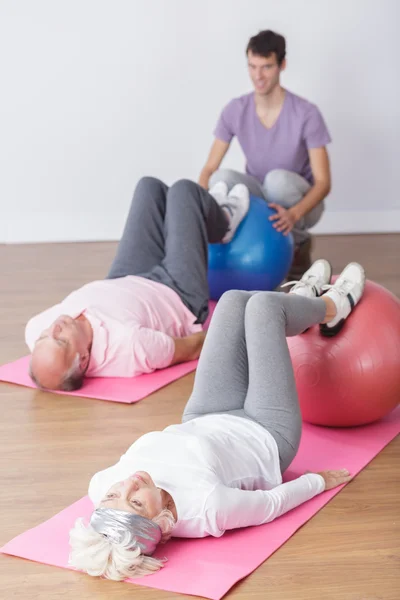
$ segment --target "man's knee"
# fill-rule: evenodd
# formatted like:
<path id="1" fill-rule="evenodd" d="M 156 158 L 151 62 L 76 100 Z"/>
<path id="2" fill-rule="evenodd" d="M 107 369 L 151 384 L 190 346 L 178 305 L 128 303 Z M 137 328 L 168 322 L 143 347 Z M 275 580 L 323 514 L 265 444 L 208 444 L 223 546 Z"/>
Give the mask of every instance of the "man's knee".
<path id="1" fill-rule="evenodd" d="M 290 178 L 291 173 L 289 171 L 282 169 L 274 169 L 267 174 L 264 181 L 264 187 L 268 200 L 280 204 L 284 204 L 288 196 L 288 192 L 291 187 Z"/>
<path id="2" fill-rule="evenodd" d="M 185 199 L 192 198 L 199 199 L 199 185 L 193 181 L 188 179 L 182 179 L 175 182 L 169 189 L 168 194 L 168 198 L 172 197 L 176 199 Z"/>
<path id="3" fill-rule="evenodd" d="M 158 202 L 164 198 L 167 187 L 162 181 L 156 178 L 148 176 L 144 176 L 139 180 L 137 184 L 134 192 L 133 199 L 135 203 L 140 202 L 144 203 L 147 206 L 150 200 L 155 200 L 153 201 Z"/>
<path id="4" fill-rule="evenodd" d="M 160 180 L 154 177 L 148 176 L 143 176 L 138 182 L 136 188 L 145 191 L 156 188 L 165 188 L 165 184 Z"/>
<path id="5" fill-rule="evenodd" d="M 132 198 L 131 207 L 140 207 L 139 210 L 148 210 L 150 203 L 158 206 L 163 209 L 165 202 L 165 196 L 167 189 L 167 185 L 155 177 L 145 176 L 138 181 Z"/>
<path id="6" fill-rule="evenodd" d="M 202 188 L 198 184 L 191 180 L 186 179 L 182 179 L 175 182 L 169 189 L 167 195 L 167 200 L 168 206 L 174 205 L 178 211 L 187 209 L 190 206 L 198 206 L 202 214 L 204 210 L 204 197 Z"/>

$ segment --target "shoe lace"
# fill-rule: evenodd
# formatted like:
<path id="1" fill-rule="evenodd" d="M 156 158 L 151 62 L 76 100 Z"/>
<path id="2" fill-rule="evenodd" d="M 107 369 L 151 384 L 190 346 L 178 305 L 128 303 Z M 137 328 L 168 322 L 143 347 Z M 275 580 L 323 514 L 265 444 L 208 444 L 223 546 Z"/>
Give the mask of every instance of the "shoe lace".
<path id="1" fill-rule="evenodd" d="M 333 288 L 336 292 L 342 296 L 347 296 L 354 284 L 351 279 L 342 278 L 337 280 L 334 284 L 326 284 L 322 286 L 322 291 L 327 291 Z"/>
<path id="2" fill-rule="evenodd" d="M 295 285 L 304 287 L 307 286 L 314 286 L 318 279 L 315 275 L 306 275 L 308 276 L 303 276 L 302 279 L 298 280 L 288 281 L 281 285 L 282 288 L 287 287 L 290 285 Z"/>

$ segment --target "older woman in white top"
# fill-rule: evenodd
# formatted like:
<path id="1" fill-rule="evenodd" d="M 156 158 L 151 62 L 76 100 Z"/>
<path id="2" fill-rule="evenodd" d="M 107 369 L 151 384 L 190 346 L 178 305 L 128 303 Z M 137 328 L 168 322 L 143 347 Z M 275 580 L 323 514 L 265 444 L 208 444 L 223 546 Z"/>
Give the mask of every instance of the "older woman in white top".
<path id="1" fill-rule="evenodd" d="M 362 296 L 365 279 L 363 268 L 355 263 L 349 263 L 334 285 L 330 286 L 331 268 L 326 260 L 318 260 L 287 295 L 273 292 L 254 293 L 235 291 L 227 292 L 219 302 L 199 361 L 193 392 L 184 411 L 182 424 L 172 425 L 161 431 L 148 433 L 137 440 L 115 465 L 94 475 L 89 485 L 89 495 L 95 507 L 88 525 L 79 519 L 70 534 L 72 550 L 69 564 L 92 575 L 117 579 L 148 574 L 164 566 L 162 561 L 151 556 L 159 543 L 172 536 L 195 538 L 223 535 L 226 530 L 267 523 L 325 490 L 349 481 L 350 475 L 346 469 L 307 474 L 287 483 L 282 483 L 282 474 L 296 455 L 301 435 L 301 417 L 286 336 L 296 335 L 319 322 L 322 335 L 331 336 L 337 333 Z"/>

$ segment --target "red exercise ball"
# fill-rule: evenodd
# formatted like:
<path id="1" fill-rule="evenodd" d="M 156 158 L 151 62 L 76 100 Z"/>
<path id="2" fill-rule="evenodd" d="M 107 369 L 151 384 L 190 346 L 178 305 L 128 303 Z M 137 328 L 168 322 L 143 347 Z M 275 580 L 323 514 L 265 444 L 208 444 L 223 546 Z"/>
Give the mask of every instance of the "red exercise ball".
<path id="1" fill-rule="evenodd" d="M 341 332 L 331 339 L 321 336 L 318 325 L 298 336 L 287 339 L 294 369 L 303 420 L 316 425 L 343 427 L 362 425 L 378 420 L 388 414 L 400 401 L 400 301 L 386 289 L 375 283 L 367 281 L 363 297 L 353 312 L 348 318 Z"/>

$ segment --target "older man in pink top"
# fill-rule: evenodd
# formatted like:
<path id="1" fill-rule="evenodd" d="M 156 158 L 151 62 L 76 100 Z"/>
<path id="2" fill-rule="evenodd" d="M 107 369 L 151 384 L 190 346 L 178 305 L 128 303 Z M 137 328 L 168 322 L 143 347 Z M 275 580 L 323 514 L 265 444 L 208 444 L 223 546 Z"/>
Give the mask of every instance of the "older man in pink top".
<path id="1" fill-rule="evenodd" d="M 169 187 L 157 179 L 145 177 L 137 185 L 123 235 L 110 271 L 106 279 L 89 283 L 72 293 L 60 303 L 32 318 L 26 326 L 25 339 L 31 352 L 30 375 L 38 386 L 45 389 L 75 390 L 81 387 L 85 377 L 131 377 L 181 362 L 198 358 L 204 339 L 202 328 L 208 314 L 207 252 L 209 243 L 228 242 L 248 210 L 249 200 L 248 190 L 242 185 L 236 186 L 229 195 L 211 195 L 195 182 L 182 180 Z"/>

